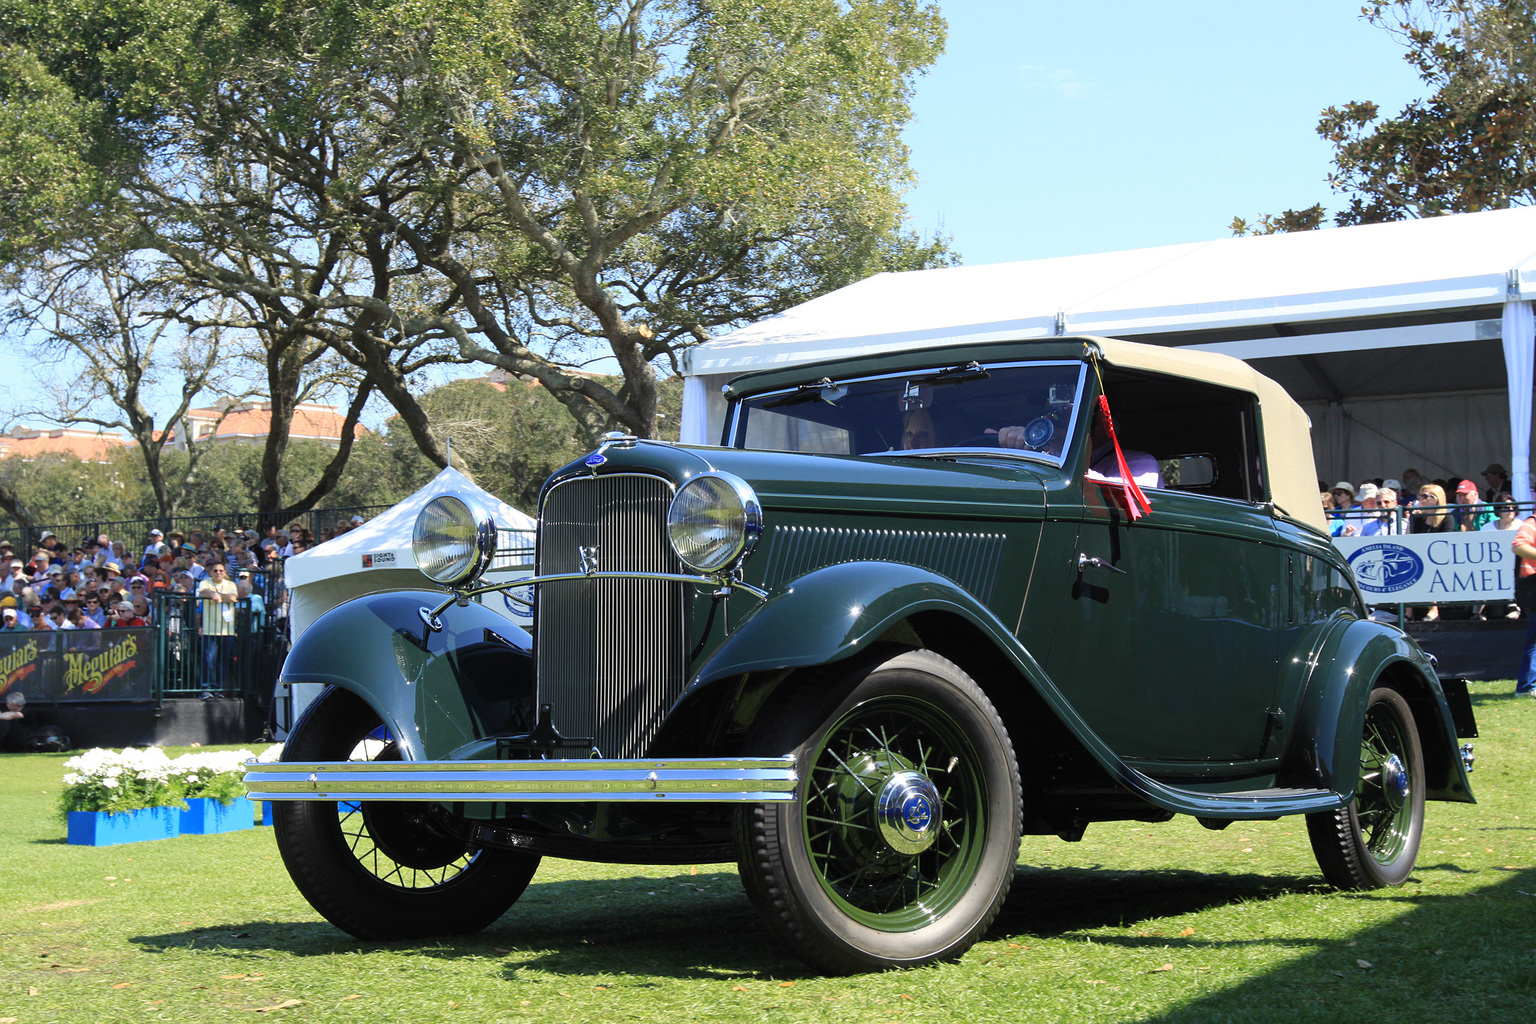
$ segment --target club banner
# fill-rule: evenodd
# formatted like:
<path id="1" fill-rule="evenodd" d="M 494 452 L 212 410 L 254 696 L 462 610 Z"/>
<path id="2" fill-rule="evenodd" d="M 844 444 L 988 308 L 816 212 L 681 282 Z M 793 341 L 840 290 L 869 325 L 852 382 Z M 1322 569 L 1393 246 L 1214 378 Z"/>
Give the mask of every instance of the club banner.
<path id="1" fill-rule="evenodd" d="M 1364 537 L 1335 537 L 1333 542 L 1348 560 L 1368 604 L 1424 604 L 1513 600 L 1516 565 L 1511 547 L 1514 531 L 1480 531 L 1470 532 Z"/>
<path id="2" fill-rule="evenodd" d="M 32 700 L 67 702 L 102 700 L 153 700 L 155 673 L 155 630 L 148 628 L 43 632 L 0 633 L 0 693 L 18 690 Z"/>

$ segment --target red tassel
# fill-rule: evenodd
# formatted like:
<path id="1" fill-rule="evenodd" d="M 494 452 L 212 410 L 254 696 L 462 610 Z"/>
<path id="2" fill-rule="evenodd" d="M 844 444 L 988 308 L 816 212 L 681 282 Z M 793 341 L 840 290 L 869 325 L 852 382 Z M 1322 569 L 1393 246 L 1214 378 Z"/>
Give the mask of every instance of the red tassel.
<path id="1" fill-rule="evenodd" d="M 1116 436 L 1107 398 L 1102 392 L 1098 397 L 1098 410 L 1113 448 L 1127 500 L 1127 511 L 1133 521 L 1144 515 L 1149 515 L 1152 511 L 1150 503 L 1135 480 Z"/>

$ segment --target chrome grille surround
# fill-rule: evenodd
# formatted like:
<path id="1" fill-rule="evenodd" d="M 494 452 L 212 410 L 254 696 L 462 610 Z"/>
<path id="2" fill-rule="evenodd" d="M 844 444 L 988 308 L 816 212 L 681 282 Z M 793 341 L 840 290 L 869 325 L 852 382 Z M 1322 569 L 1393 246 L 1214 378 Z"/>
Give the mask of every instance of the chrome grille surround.
<path id="1" fill-rule="evenodd" d="M 535 614 L 535 655 L 539 704 L 551 704 L 554 727 L 566 737 L 590 737 L 603 758 L 642 757 L 668 709 L 683 690 L 685 666 L 685 584 L 670 581 L 606 578 L 556 582 L 540 589 Z M 675 488 L 668 479 L 648 474 L 614 473 L 572 478 L 553 485 L 545 495 L 540 517 L 536 574 L 607 572 L 679 573 L 682 569 L 666 537 L 666 516 Z"/>

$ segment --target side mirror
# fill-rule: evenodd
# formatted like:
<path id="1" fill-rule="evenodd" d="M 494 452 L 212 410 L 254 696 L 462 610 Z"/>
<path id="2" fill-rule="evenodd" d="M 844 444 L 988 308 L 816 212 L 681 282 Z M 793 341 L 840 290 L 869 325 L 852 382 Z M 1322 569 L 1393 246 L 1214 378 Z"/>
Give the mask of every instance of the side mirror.
<path id="1" fill-rule="evenodd" d="M 1219 478 L 1214 457 L 1207 454 L 1186 454 L 1159 461 L 1164 488 L 1193 488 L 1207 486 L 1215 482 Z"/>

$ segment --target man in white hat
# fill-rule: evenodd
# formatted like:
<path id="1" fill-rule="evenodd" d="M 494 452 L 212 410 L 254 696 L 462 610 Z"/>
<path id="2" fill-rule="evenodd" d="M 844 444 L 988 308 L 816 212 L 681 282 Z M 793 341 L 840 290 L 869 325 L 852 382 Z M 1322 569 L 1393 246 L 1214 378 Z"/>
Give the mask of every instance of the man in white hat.
<path id="1" fill-rule="evenodd" d="M 149 541 L 144 550 L 144 555 L 156 559 L 167 550 L 163 532 L 157 528 L 149 531 Z"/>
<path id="2" fill-rule="evenodd" d="M 1360 535 L 1362 528 L 1374 514 L 1377 505 L 1378 489 L 1373 482 L 1364 482 L 1354 493 L 1356 503 L 1351 515 L 1345 516 L 1343 528 L 1334 535 L 1351 537 Z"/>

